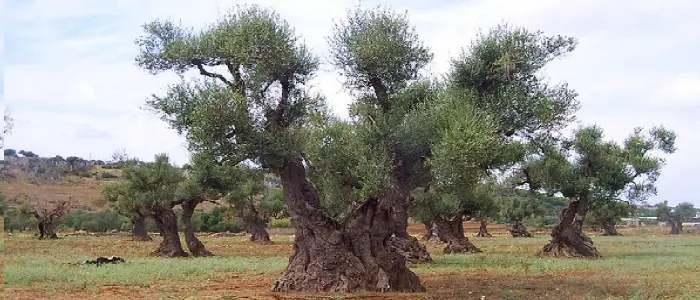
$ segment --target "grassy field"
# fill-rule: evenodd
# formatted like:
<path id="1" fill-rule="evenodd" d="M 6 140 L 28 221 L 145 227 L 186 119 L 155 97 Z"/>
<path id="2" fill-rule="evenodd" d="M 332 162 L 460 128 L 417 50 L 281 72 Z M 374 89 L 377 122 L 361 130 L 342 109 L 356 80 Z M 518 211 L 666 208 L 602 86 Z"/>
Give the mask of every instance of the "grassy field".
<path id="1" fill-rule="evenodd" d="M 3 244 L 4 284 L 5 299 L 366 299 L 482 299 L 546 299 L 700 299 L 700 235 L 669 236 L 652 232 L 626 232 L 623 237 L 593 237 L 604 258 L 595 260 L 537 258 L 537 251 L 548 239 L 544 234 L 531 239 L 513 239 L 501 233 L 492 238 L 471 238 L 485 253 L 462 255 L 441 255 L 441 244 L 430 243 L 428 247 L 436 262 L 432 264 L 412 266 L 422 279 L 428 291 L 420 294 L 368 293 L 343 295 L 319 294 L 276 294 L 269 291 L 275 279 L 283 269 L 292 250 L 292 235 L 274 235 L 275 245 L 261 246 L 250 243 L 245 237 L 202 237 L 203 241 L 218 257 L 206 258 L 166 259 L 146 257 L 158 242 L 131 242 L 128 236 L 94 237 L 69 236 L 56 241 L 39 240 L 27 235 L 5 235 Z M 126 264 L 97 267 L 80 265 L 84 260 L 116 254 L 127 259 Z"/>

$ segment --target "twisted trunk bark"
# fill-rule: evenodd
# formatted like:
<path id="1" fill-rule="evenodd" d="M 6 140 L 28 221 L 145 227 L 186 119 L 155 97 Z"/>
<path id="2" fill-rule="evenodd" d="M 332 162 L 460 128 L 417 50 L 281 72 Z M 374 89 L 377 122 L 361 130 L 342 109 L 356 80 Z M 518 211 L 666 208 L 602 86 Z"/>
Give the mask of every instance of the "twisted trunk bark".
<path id="1" fill-rule="evenodd" d="M 447 254 L 456 253 L 474 253 L 483 252 L 479 248 L 469 241 L 467 237 L 464 234 L 464 230 L 462 221 L 464 214 L 460 213 L 451 220 L 445 219 L 439 216 L 435 217 L 433 221 L 437 228 L 437 233 L 440 240 L 446 244 L 443 252 Z"/>
<path id="2" fill-rule="evenodd" d="M 682 224 L 681 220 L 677 219 L 670 219 L 668 222 L 671 227 L 671 229 L 670 234 L 677 235 L 679 235 L 682 231 Z"/>
<path id="3" fill-rule="evenodd" d="M 558 257 L 577 257 L 596 258 L 601 256 L 589 237 L 582 232 L 583 222 L 588 211 L 588 204 L 586 199 L 572 199 L 562 213 L 557 223 L 553 229 L 551 235 L 552 238 L 548 244 L 543 247 L 542 254 L 547 254 Z"/>
<path id="4" fill-rule="evenodd" d="M 171 207 L 155 206 L 151 213 L 163 239 L 158 248 L 150 254 L 151 256 L 170 257 L 186 257 L 189 255 L 183 250 L 178 231 L 177 224 L 177 218 Z"/>
<path id="5" fill-rule="evenodd" d="M 263 244 L 274 244 L 270 239 L 269 234 L 266 228 L 267 227 L 267 223 L 260 219 L 255 216 L 255 221 L 250 221 L 248 224 L 249 228 L 249 232 L 251 233 L 250 241 L 253 242 Z"/>
<path id="6" fill-rule="evenodd" d="M 422 222 L 426 230 L 426 233 L 422 236 L 422 240 L 427 242 L 435 237 L 437 237 L 437 234 L 435 230 L 434 229 L 434 223 L 430 222 Z"/>
<path id="7" fill-rule="evenodd" d="M 398 182 L 396 189 L 390 189 L 381 195 L 380 202 L 389 209 L 393 226 L 392 232 L 387 233 L 390 237 L 386 244 L 386 250 L 401 254 L 409 263 L 432 263 L 433 261 L 425 245 L 421 244 L 419 240 L 407 233 L 408 221 L 408 196 L 410 193 L 410 185 L 403 182 Z"/>
<path id="8" fill-rule="evenodd" d="M 615 227 L 615 223 L 616 223 L 614 219 L 604 219 L 606 220 L 601 220 L 600 224 L 603 230 L 603 235 L 606 236 L 615 236 L 619 235 Z"/>
<path id="9" fill-rule="evenodd" d="M 56 231 L 56 227 L 55 225 L 52 221 L 48 220 L 41 220 L 38 224 L 39 233 L 40 235 L 39 239 L 58 239 L 58 237 Z"/>
<path id="10" fill-rule="evenodd" d="M 204 200 L 198 197 L 194 197 L 184 201 L 181 205 L 183 210 L 182 212 L 181 219 L 184 229 L 185 241 L 188 248 L 192 256 L 199 257 L 213 256 L 214 254 L 207 250 L 203 243 L 196 237 L 194 224 L 192 222 L 192 218 L 195 209 L 197 205 Z"/>
<path id="11" fill-rule="evenodd" d="M 296 231 L 293 253 L 289 260 L 289 264 L 273 287 L 273 291 L 282 292 L 298 291 L 311 292 L 347 292 L 373 290 L 412 291 L 425 291 L 417 276 L 406 267 L 405 258 L 396 252 L 388 251 L 385 243 L 389 240 L 394 227 L 391 206 L 375 198 L 369 198 L 349 216 L 347 222 L 342 226 L 321 211 L 320 201 L 315 189 L 307 179 L 304 167 L 300 159 L 286 162 L 279 171 L 288 210 Z"/>
<path id="12" fill-rule="evenodd" d="M 485 221 L 480 221 L 480 227 L 477 237 L 485 237 L 489 238 L 493 236 L 487 231 L 487 221 L 483 220 Z"/>
<path id="13" fill-rule="evenodd" d="M 527 231 L 526 227 L 524 226 L 520 220 L 512 220 L 511 222 L 511 226 L 509 229 L 510 234 L 511 233 L 512 237 L 533 237 L 533 235 Z"/>
<path id="14" fill-rule="evenodd" d="M 145 216 L 139 213 L 135 213 L 131 215 L 132 231 L 132 240 L 137 241 L 152 241 L 152 239 L 148 233 L 146 229 L 145 220 Z"/>

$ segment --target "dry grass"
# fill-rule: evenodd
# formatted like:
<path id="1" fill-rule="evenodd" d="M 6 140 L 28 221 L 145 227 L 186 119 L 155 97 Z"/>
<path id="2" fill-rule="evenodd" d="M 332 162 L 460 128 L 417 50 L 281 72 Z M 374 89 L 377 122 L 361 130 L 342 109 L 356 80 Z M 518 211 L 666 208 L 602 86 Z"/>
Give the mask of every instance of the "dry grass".
<path id="1" fill-rule="evenodd" d="M 0 181 L 0 190 L 2 190 L 10 205 L 19 205 L 18 201 L 13 200 L 19 197 L 23 200 L 27 199 L 30 205 L 44 205 L 50 202 L 54 202 L 71 199 L 70 204 L 71 209 L 77 209 L 98 210 L 106 207 L 104 202 L 100 201 L 102 191 L 106 185 L 119 181 L 121 179 L 104 179 L 86 178 L 74 176 L 66 176 L 57 182 L 47 183 L 33 184 L 26 174 L 20 172 L 19 176 L 15 179 L 7 181 Z M 98 166 L 89 171 L 99 173 L 104 172 L 119 176 L 121 176 L 121 170 L 111 169 L 104 169 Z M 216 205 L 209 203 L 202 203 L 197 209 L 207 211 L 213 209 Z M 22 194 L 28 196 L 23 198 Z"/>
<path id="2" fill-rule="evenodd" d="M 547 240 L 546 235 L 528 239 L 512 239 L 501 233 L 492 238 L 470 238 L 486 252 L 466 255 L 440 255 L 441 244 L 432 242 L 427 246 L 436 260 L 435 264 L 411 266 L 420 276 L 429 292 L 416 294 L 378 293 L 365 293 L 345 295 L 329 294 L 278 294 L 270 292 L 271 285 L 285 266 L 292 249 L 292 235 L 274 235 L 275 245 L 261 246 L 248 242 L 246 237 L 203 237 L 204 242 L 218 257 L 209 258 L 167 259 L 150 258 L 145 255 L 156 247 L 156 242 L 133 242 L 124 236 L 101 237 L 68 237 L 55 241 L 41 241 L 28 236 L 6 236 L 4 281 L 7 299 L 319 299 L 479 299 L 482 295 L 487 299 L 698 299 L 700 292 L 700 235 L 670 236 L 647 230 L 639 232 L 627 231 L 623 237 L 593 237 L 604 258 L 597 260 L 538 259 L 536 252 Z M 101 255 L 117 255 L 127 258 L 128 264 L 91 267 L 74 264 Z"/>

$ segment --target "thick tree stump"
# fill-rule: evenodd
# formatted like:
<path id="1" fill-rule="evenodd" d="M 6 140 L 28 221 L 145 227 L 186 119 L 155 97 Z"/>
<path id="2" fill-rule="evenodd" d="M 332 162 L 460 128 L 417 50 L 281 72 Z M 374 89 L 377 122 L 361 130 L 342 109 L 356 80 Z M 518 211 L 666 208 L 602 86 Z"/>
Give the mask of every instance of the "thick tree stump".
<path id="1" fill-rule="evenodd" d="M 526 227 L 524 226 L 520 220 L 512 220 L 511 226 L 508 229 L 512 236 L 513 237 L 533 237 L 533 235 L 529 232 L 528 232 Z"/>
<path id="2" fill-rule="evenodd" d="M 132 228 L 132 241 L 151 241 L 153 240 L 147 231 L 146 227 L 145 218 L 142 214 L 133 214 L 131 218 Z"/>
<path id="3" fill-rule="evenodd" d="M 588 211 L 587 201 L 579 199 L 573 199 L 562 212 L 559 221 L 553 229 L 551 234 L 552 240 L 542 248 L 541 255 L 551 255 L 557 257 L 568 257 L 597 258 L 601 256 L 590 238 L 583 233 L 582 228 L 583 222 Z"/>
<path id="4" fill-rule="evenodd" d="M 440 240 L 447 244 L 443 250 L 443 253 L 447 254 L 460 253 L 475 253 L 482 252 L 482 250 L 473 244 L 464 234 L 464 230 L 462 220 L 462 213 L 450 220 L 447 220 L 441 217 L 437 217 L 433 220 L 437 227 L 437 233 Z"/>
<path id="5" fill-rule="evenodd" d="M 163 239 L 156 250 L 150 254 L 151 256 L 168 257 L 189 257 L 188 253 L 183 250 L 178 231 L 177 222 L 177 218 L 171 207 L 167 207 L 158 206 L 153 209 L 153 217 L 161 233 Z"/>

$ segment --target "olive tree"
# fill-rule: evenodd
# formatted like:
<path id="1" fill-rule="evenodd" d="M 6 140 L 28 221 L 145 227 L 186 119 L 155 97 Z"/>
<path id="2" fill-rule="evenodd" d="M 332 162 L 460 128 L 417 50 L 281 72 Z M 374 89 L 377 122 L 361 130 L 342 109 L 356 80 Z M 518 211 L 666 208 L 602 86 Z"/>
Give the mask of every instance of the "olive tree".
<path id="1" fill-rule="evenodd" d="M 683 221 L 687 221 L 692 218 L 696 216 L 696 211 L 693 204 L 686 202 L 678 204 L 675 208 L 668 206 L 668 202 L 665 201 L 656 205 L 656 212 L 658 220 L 663 222 L 667 222 L 671 227 L 670 233 L 676 235 L 677 235 L 683 232 L 682 223 Z"/>
<path id="2" fill-rule="evenodd" d="M 185 257 L 189 254 L 183 250 L 178 230 L 177 218 L 173 208 L 176 204 L 179 187 L 185 179 L 181 170 L 171 164 L 167 155 L 160 154 L 155 156 L 155 161 L 142 164 L 138 164 L 134 161 L 128 161 L 122 170 L 124 181 L 106 186 L 103 192 L 103 196 L 112 206 L 124 211 L 141 214 L 153 218 L 163 240 L 155 251 L 150 255 L 166 257 Z"/>
<path id="3" fill-rule="evenodd" d="M 626 201 L 608 201 L 596 206 L 592 206 L 590 216 L 586 221 L 586 223 L 593 224 L 599 226 L 603 229 L 603 235 L 610 236 L 619 235 L 615 227 L 618 221 L 619 222 L 621 218 L 630 216 L 634 211 L 635 206 Z"/>
<path id="4" fill-rule="evenodd" d="M 544 207 L 541 199 L 538 199 L 537 195 L 529 192 L 523 189 L 517 189 L 510 188 L 502 190 L 497 199 L 500 210 L 501 217 L 510 222 L 508 229 L 513 237 L 534 237 L 527 229 L 523 223 L 523 219 L 541 216 L 545 215 L 546 211 Z"/>
<path id="5" fill-rule="evenodd" d="M 507 169 L 518 163 L 533 146 L 541 140 L 548 140 L 573 119 L 573 114 L 578 108 L 576 93 L 565 84 L 549 85 L 540 73 L 549 62 L 573 51 L 577 42 L 572 38 L 555 35 L 550 37 L 541 32 L 501 25 L 480 34 L 460 56 L 452 60 L 452 67 L 446 77 L 446 91 L 460 107 L 432 105 L 428 120 L 434 124 L 421 124 L 426 128 L 440 128 L 441 124 L 451 124 L 447 130 L 441 129 L 434 135 L 441 138 L 432 144 L 430 164 L 433 188 L 425 189 L 434 194 L 430 201 L 417 201 L 428 205 L 423 206 L 423 214 L 432 212 L 441 239 L 447 242 L 450 253 L 481 251 L 464 236 L 462 226 L 463 216 L 487 210 L 494 205 L 490 199 L 478 200 L 476 187 L 494 172 Z M 442 116 L 446 121 L 438 121 Z M 433 204 L 434 200 L 442 203 Z"/>
<path id="6" fill-rule="evenodd" d="M 290 25 L 272 10 L 254 6 L 239 6 L 201 30 L 186 29 L 170 21 L 156 20 L 144 25 L 145 35 L 136 40 L 141 50 L 136 60 L 139 66 L 154 73 L 173 71 L 181 74 L 191 69 L 201 76 L 169 86 L 165 95 L 151 97 L 146 103 L 175 129 L 186 137 L 191 150 L 207 152 L 231 165 L 250 160 L 280 178 L 287 209 L 296 230 L 294 251 L 287 267 L 274 285 L 273 291 L 356 291 L 376 289 L 379 275 L 388 275 L 391 290 L 410 291 L 423 290 L 416 276 L 387 251 L 376 251 L 374 232 L 366 227 L 380 228 L 383 224 L 370 224 L 386 217 L 380 212 L 363 213 L 376 206 L 376 202 L 367 201 L 352 211 L 355 216 L 350 223 L 342 223 L 330 216 L 315 186 L 310 182 L 307 169 L 310 164 L 304 153 L 304 145 L 309 141 L 309 119 L 324 103 L 323 98 L 309 94 L 307 84 L 318 67 L 318 60 L 301 42 Z"/>
<path id="7" fill-rule="evenodd" d="M 146 218 L 147 214 L 144 210 L 144 207 L 138 203 L 133 194 L 129 194 L 125 184 L 109 184 L 103 188 L 101 200 L 102 203 L 107 202 L 110 208 L 122 215 L 129 218 L 132 228 L 131 233 L 133 241 L 153 241 L 146 228 Z"/>
<path id="8" fill-rule="evenodd" d="M 567 257 L 599 257 L 600 255 L 590 238 L 583 233 L 582 226 L 588 212 L 598 206 L 623 198 L 629 201 L 638 201 L 656 193 L 655 183 L 664 164 L 664 159 L 654 154 L 658 152 L 669 154 L 675 152 L 675 133 L 662 127 L 653 127 L 645 134 L 641 128 L 635 128 L 634 132 L 621 144 L 603 139 L 603 129 L 595 125 L 576 130 L 574 136 L 541 148 L 541 155 L 533 155 L 522 171 L 522 175 L 530 190 L 551 194 L 560 193 L 569 200 L 567 207 L 562 211 L 558 221 L 551 233 L 551 241 L 542 248 L 542 254 Z"/>

